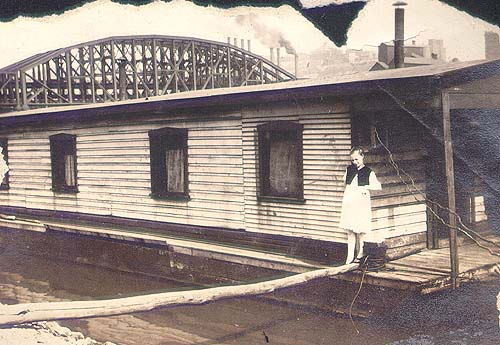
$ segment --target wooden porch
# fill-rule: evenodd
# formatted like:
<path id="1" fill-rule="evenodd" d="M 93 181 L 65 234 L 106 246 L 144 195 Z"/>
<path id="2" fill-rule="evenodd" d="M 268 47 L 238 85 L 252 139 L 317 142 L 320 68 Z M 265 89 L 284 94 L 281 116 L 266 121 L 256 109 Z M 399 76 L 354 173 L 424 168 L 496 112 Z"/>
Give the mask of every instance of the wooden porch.
<path id="1" fill-rule="evenodd" d="M 363 278 L 364 284 L 380 286 L 404 290 L 414 291 L 424 294 L 435 292 L 451 288 L 450 253 L 450 248 L 440 248 L 442 249 L 425 250 L 387 263 L 385 269 L 378 272 L 365 272 L 364 278 L 362 271 L 351 272 L 340 277 L 342 279 L 358 282 Z M 491 255 L 488 251 L 471 242 L 467 242 L 458 247 L 458 254 L 459 270 L 458 279 L 459 283 L 463 283 L 478 280 L 494 272 L 500 272 L 500 257 Z M 500 245 L 500 240 L 498 236 L 489 235 L 488 239 Z M 500 253 L 500 248 L 493 248 L 489 245 L 493 252 Z"/>

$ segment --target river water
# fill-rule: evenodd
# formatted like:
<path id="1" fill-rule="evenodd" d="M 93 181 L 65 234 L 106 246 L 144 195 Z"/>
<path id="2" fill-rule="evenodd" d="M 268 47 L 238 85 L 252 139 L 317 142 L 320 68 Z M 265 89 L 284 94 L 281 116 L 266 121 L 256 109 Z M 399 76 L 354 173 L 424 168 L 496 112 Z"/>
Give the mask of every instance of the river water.
<path id="1" fill-rule="evenodd" d="M 385 315 L 351 321 L 348 317 L 311 310 L 307 310 L 258 298 L 241 298 L 220 301 L 200 306 L 169 308 L 150 312 L 102 318 L 62 321 L 62 325 L 100 341 L 110 341 L 121 345 L 234 344 L 249 345 L 264 344 L 307 345 L 322 344 L 326 345 L 339 344 L 357 345 L 378 344 L 406 345 L 415 344 L 433 345 L 442 344 L 500 344 L 496 296 L 500 290 L 500 279 L 493 278 L 485 282 L 464 285 L 457 291 L 450 291 L 429 296 L 412 296 Z M 4 252 L 0 256 L 0 302 L 8 304 L 30 302 L 102 299 L 189 288 L 181 283 L 82 265 Z"/>

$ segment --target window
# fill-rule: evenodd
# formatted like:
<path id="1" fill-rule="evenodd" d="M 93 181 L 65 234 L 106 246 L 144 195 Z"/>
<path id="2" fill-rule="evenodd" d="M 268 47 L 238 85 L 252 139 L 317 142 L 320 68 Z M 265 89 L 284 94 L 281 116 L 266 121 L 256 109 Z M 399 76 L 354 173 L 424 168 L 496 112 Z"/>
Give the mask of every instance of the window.
<path id="1" fill-rule="evenodd" d="M 421 125 L 416 120 L 404 113 L 392 111 L 385 111 L 381 112 L 359 112 L 354 115 L 352 119 L 352 142 L 353 146 L 360 146 L 368 150 L 378 150 L 385 151 L 384 145 L 393 151 L 410 150 L 418 146 L 421 141 L 423 131 Z"/>
<path id="2" fill-rule="evenodd" d="M 60 192 L 77 192 L 77 173 L 76 150 L 76 136 L 68 134 L 58 134 L 50 137 L 51 162 L 52 164 L 52 190 Z"/>
<path id="3" fill-rule="evenodd" d="M 0 185 L 0 190 L 5 190 L 9 189 L 9 178 L 8 155 L 8 143 L 6 138 L 0 138 L 0 178 L 4 177 L 3 178 Z"/>
<path id="4" fill-rule="evenodd" d="M 288 121 L 274 121 L 258 126 L 259 150 L 260 193 L 260 198 L 281 198 L 303 200 L 303 179 L 302 134 L 303 126 L 297 123 Z"/>
<path id="5" fill-rule="evenodd" d="M 163 128 L 149 131 L 150 147 L 151 187 L 152 196 L 160 198 L 179 197 L 188 197 L 188 175 L 187 152 L 187 129 L 173 128 Z"/>

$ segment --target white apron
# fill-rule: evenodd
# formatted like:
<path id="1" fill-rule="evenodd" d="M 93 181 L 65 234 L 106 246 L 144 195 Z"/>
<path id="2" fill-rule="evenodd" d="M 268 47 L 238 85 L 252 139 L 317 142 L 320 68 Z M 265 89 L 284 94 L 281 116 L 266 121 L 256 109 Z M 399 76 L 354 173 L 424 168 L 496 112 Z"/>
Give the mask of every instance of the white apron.
<path id="1" fill-rule="evenodd" d="M 340 227 L 358 233 L 366 233 L 371 231 L 371 225 L 372 217 L 370 193 L 366 186 L 358 186 L 358 174 L 352 180 L 351 184 L 347 184 L 343 196 L 340 221 Z"/>

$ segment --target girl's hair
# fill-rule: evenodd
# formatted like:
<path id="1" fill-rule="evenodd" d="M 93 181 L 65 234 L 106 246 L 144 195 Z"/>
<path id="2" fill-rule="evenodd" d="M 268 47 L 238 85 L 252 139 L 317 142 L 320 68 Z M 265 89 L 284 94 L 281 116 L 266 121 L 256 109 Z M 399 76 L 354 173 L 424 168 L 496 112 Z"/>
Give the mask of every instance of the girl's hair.
<path id="1" fill-rule="evenodd" d="M 355 154 L 353 153 L 357 153 L 361 156 L 364 156 L 364 151 L 361 147 L 355 146 L 353 147 L 352 147 L 350 151 L 350 155 Z"/>

